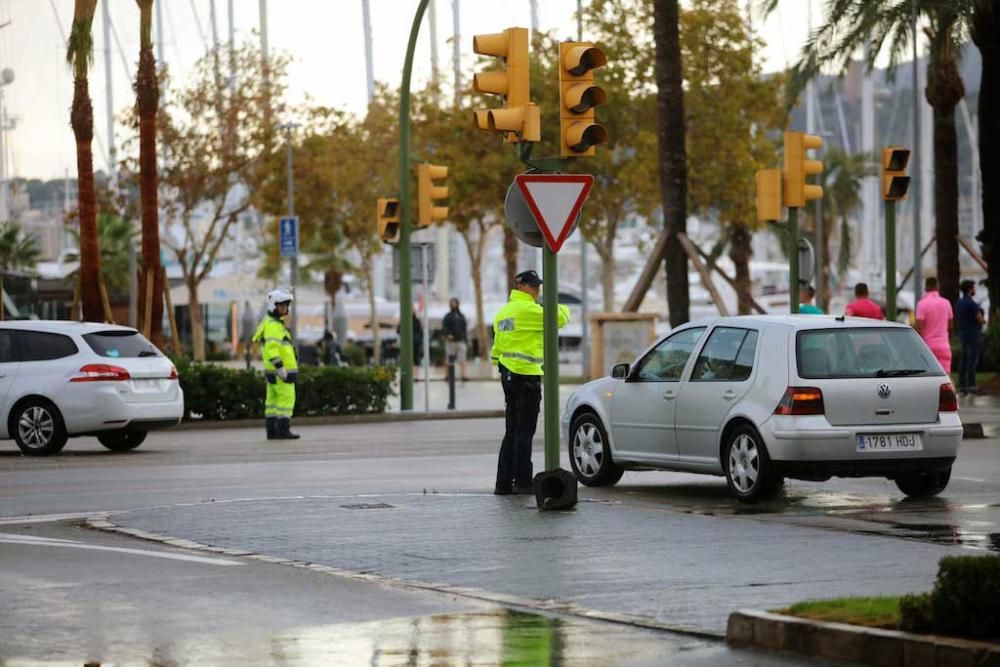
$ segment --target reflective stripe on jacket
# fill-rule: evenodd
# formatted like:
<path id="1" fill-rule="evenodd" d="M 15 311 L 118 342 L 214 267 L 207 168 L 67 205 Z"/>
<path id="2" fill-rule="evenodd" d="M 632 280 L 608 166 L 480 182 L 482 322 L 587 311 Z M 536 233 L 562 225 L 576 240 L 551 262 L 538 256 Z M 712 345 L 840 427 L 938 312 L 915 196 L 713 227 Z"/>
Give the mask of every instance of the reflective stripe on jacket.
<path id="1" fill-rule="evenodd" d="M 512 290 L 508 302 L 494 317 L 494 342 L 491 354 L 492 362 L 501 364 L 513 373 L 524 375 L 542 375 L 543 349 L 543 308 L 528 294 L 519 290 Z M 570 311 L 566 305 L 558 305 L 557 328 L 563 328 L 570 320 Z"/>
<path id="2" fill-rule="evenodd" d="M 262 358 L 265 372 L 272 372 L 279 368 L 285 368 L 288 372 L 296 371 L 298 366 L 294 346 L 291 335 L 281 319 L 269 314 L 264 319 L 257 328 L 252 340 L 262 344 Z"/>

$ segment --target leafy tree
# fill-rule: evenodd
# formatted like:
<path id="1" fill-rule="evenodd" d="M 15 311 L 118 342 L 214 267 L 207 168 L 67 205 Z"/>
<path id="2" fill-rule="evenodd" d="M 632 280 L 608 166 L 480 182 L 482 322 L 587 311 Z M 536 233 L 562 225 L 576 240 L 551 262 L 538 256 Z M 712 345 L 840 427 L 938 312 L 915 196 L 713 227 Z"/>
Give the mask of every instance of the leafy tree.
<path id="1" fill-rule="evenodd" d="M 838 147 L 830 147 L 823 156 L 824 170 L 821 176 L 824 191 L 822 208 L 823 214 L 822 240 L 824 257 L 831 258 L 830 245 L 836 228 L 839 237 L 838 260 L 838 277 L 843 281 L 851 264 L 853 235 L 850 218 L 861 206 L 861 190 L 863 177 L 873 172 L 868 166 L 872 158 L 863 154 L 848 154 Z M 821 273 L 818 279 L 818 301 L 821 308 L 828 313 L 830 296 L 830 267 L 827 261 L 821 268 Z"/>
<path id="2" fill-rule="evenodd" d="M 10 221 L 0 222 L 0 273 L 24 270 L 30 270 L 34 268 L 41 254 L 41 249 L 37 238 L 33 235 L 26 235 L 17 223 Z"/>
<path id="3" fill-rule="evenodd" d="M 937 252 L 937 272 L 942 295 L 952 300 L 957 299 L 959 279 L 957 141 L 954 110 L 965 94 L 958 67 L 962 39 L 966 28 L 963 17 L 972 0 L 916 0 L 918 10 L 927 20 L 926 32 L 929 48 L 925 97 L 934 110 L 934 175 L 935 229 Z M 867 45 L 868 66 L 873 67 L 876 59 L 887 46 L 890 68 L 894 68 L 901 58 L 905 57 L 911 38 L 911 2 L 873 2 L 869 0 L 830 0 L 827 4 L 827 22 L 811 34 L 792 73 L 789 90 L 792 100 L 803 90 L 807 82 L 829 66 L 845 69 L 860 47 Z M 778 0 L 765 0 L 765 9 L 772 12 L 777 6 Z M 989 40 L 995 40 L 995 33 L 990 33 Z"/>
<path id="4" fill-rule="evenodd" d="M 159 110 L 158 127 L 163 149 L 163 164 L 160 180 L 167 218 L 166 233 L 162 241 L 176 256 L 188 292 L 194 359 L 205 359 L 204 327 L 197 287 L 209 274 L 230 231 L 241 215 L 249 209 L 263 173 L 261 158 L 269 154 L 274 130 L 265 123 L 267 117 L 280 117 L 284 111 L 282 100 L 284 74 L 288 60 L 279 56 L 262 63 L 255 43 L 215 49 L 199 60 L 186 87 L 176 90 Z M 227 94 L 220 94 L 216 74 L 222 48 L 229 48 L 236 77 Z"/>
<path id="5" fill-rule="evenodd" d="M 99 251 L 92 147 L 93 133 L 93 110 L 89 94 L 88 69 L 93 59 L 93 46 L 92 25 L 96 9 L 97 0 L 75 0 L 74 17 L 67 47 L 67 63 L 72 67 L 74 76 L 74 91 L 70 120 L 76 143 L 79 195 L 79 215 L 81 267 L 81 295 L 84 319 L 92 321 L 104 321 L 104 312 L 99 285 L 101 267 Z"/>
<path id="6" fill-rule="evenodd" d="M 109 292 L 121 292 L 127 290 L 130 282 L 129 269 L 129 260 L 131 245 L 137 234 L 136 230 L 130 220 L 107 210 L 98 215 L 98 238 L 100 249 L 100 254 L 106 286 Z M 81 240 L 79 231 L 71 225 L 68 229 L 79 245 Z M 65 259 L 71 262 L 80 260 L 77 253 L 67 253 Z M 75 280 L 80 269 L 70 274 Z"/>

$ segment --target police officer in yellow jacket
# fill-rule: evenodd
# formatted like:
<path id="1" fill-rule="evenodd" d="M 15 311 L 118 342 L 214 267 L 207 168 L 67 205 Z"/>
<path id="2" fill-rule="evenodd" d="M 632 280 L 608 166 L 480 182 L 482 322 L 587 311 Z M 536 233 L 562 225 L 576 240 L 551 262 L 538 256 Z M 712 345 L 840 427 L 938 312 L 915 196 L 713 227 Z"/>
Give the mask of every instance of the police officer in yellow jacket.
<path id="1" fill-rule="evenodd" d="M 498 364 L 506 405 L 506 428 L 499 455 L 495 494 L 532 493 L 533 469 L 531 459 L 531 445 L 536 429 L 540 403 L 543 354 L 543 307 L 537 303 L 541 290 L 542 281 L 535 270 L 528 270 L 517 275 L 508 302 L 494 317 L 494 342 L 491 354 L 492 361 Z M 562 328 L 569 322 L 570 314 L 567 306 L 559 305 L 558 310 L 558 327 Z"/>
<path id="2" fill-rule="evenodd" d="M 298 367 L 294 341 L 282 318 L 288 314 L 293 295 L 288 290 L 276 289 L 267 294 L 267 314 L 256 330 L 252 341 L 261 344 L 264 369 L 267 382 L 265 404 L 267 439 L 298 439 L 300 435 L 290 432 L 290 422 L 295 404 L 295 385 Z"/>

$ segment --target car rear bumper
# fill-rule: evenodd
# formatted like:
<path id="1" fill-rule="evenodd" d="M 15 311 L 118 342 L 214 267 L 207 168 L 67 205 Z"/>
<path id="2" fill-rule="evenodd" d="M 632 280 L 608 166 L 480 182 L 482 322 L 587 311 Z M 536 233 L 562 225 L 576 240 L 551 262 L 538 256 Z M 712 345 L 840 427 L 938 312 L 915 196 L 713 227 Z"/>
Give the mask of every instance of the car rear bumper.
<path id="1" fill-rule="evenodd" d="M 109 430 L 124 429 L 143 431 L 169 427 L 177 424 L 183 416 L 184 406 L 183 392 L 178 388 L 175 394 L 167 400 L 140 402 L 125 402 L 111 386 L 98 391 L 80 392 L 73 399 L 59 406 L 69 435 L 80 435 Z"/>
<path id="2" fill-rule="evenodd" d="M 897 458 L 874 460 L 806 461 L 773 461 L 776 469 L 783 476 L 800 479 L 815 480 L 824 480 L 830 477 L 881 477 L 894 478 L 900 475 L 933 471 L 948 467 L 954 462 L 955 457 L 942 457 L 938 458 L 911 458 L 903 459 Z"/>
<path id="3" fill-rule="evenodd" d="M 776 464 L 811 463 L 810 469 L 835 468 L 846 471 L 849 467 L 859 474 L 881 475 L 883 468 L 891 469 L 901 463 L 940 459 L 954 460 L 964 431 L 958 414 L 946 413 L 941 415 L 939 422 L 932 424 L 903 424 L 832 427 L 823 416 L 774 416 L 762 425 L 760 430 L 771 458 Z M 923 447 L 916 451 L 857 451 L 858 435 L 880 433 L 918 433 Z M 946 463 L 931 467 L 943 467 Z"/>

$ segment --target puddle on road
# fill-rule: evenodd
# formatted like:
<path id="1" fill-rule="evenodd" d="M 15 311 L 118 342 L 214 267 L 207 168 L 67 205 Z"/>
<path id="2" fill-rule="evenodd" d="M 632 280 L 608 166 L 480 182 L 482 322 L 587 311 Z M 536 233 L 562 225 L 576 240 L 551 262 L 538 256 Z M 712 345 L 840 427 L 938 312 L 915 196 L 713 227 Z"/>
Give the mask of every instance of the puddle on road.
<path id="1" fill-rule="evenodd" d="M 160 643 L 140 656 L 135 645 L 107 648 L 107 655 L 100 660 L 84 655 L 78 659 L 51 661 L 0 657 L 2 667 L 45 667 L 141 664 L 150 667 L 179 667 L 183 665 L 348 665 L 405 666 L 495 665 L 535 667 L 562 665 L 653 665 L 671 661 L 670 656 L 705 649 L 715 652 L 721 649 L 715 643 L 626 626 L 498 609 L 493 611 L 394 619 L 366 623 L 329 625 L 287 631 L 272 636 L 180 638 L 170 643 Z"/>

